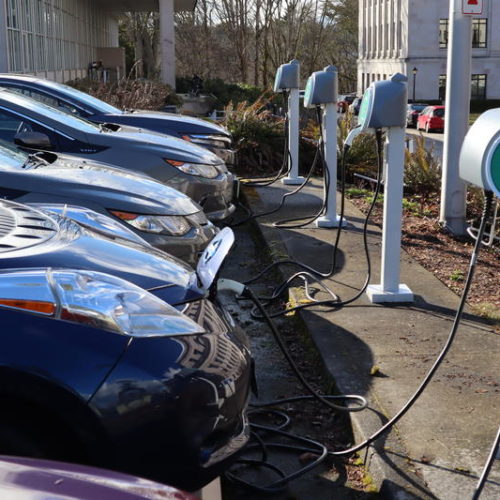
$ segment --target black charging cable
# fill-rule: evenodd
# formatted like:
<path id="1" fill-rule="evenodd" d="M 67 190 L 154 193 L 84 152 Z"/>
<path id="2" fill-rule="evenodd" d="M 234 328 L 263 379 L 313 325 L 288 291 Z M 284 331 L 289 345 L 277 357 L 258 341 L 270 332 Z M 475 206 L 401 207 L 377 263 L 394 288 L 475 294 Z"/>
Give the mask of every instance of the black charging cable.
<path id="1" fill-rule="evenodd" d="M 299 304 L 270 314 L 271 318 L 288 314 L 295 311 L 319 305 L 338 308 L 350 304 L 359 298 L 365 291 L 370 281 L 372 269 L 371 260 L 368 244 L 368 225 L 380 193 L 383 164 L 383 135 L 381 130 L 376 130 L 377 148 L 377 183 L 374 196 L 363 225 L 363 242 L 367 267 L 366 277 L 362 286 L 352 297 L 342 300 L 329 288 L 325 284 L 318 281 L 317 277 L 330 278 L 335 274 L 338 250 L 345 212 L 345 182 L 346 160 L 348 156 L 349 146 L 345 146 L 342 158 L 341 173 L 341 202 L 339 220 L 332 256 L 332 260 L 330 270 L 324 273 L 316 270 L 310 266 L 292 259 L 281 260 L 269 265 L 256 276 L 245 282 L 247 285 L 254 282 L 266 274 L 276 266 L 288 264 L 300 267 L 308 272 L 301 271 L 294 274 L 276 287 L 270 297 L 260 297 L 268 305 L 272 302 L 279 299 L 283 293 L 298 279 L 302 280 L 305 284 L 306 296 L 310 302 L 303 304 Z M 329 299 L 317 300 L 311 297 L 309 279 L 314 281 L 330 295 Z M 253 317 L 263 319 L 254 310 L 252 313 Z"/>
<path id="2" fill-rule="evenodd" d="M 478 500 L 481 494 L 484 487 L 490 471 L 499 450 L 500 432 L 500 427 L 499 427 L 494 441 L 485 465 L 472 497 L 472 500 Z"/>
<path id="3" fill-rule="evenodd" d="M 455 339 L 468 295 L 473 279 L 483 239 L 485 228 L 492 215 L 493 193 L 488 191 L 485 195 L 485 202 L 480 226 L 477 238 L 471 258 L 467 277 L 451 330 L 443 347 L 431 368 L 414 393 L 397 414 L 367 439 L 361 443 L 341 451 L 328 451 L 327 456 L 337 457 L 350 455 L 370 445 L 400 420 L 416 402 L 430 382 L 445 358 Z M 272 319 L 259 299 L 248 287 L 238 283 L 240 293 L 254 302 L 268 324 L 271 331 L 285 357 L 302 385 L 310 392 L 310 396 L 298 396 L 260 404 L 254 406 L 261 408 L 312 398 L 336 411 L 359 411 L 367 407 L 366 400 L 361 396 L 350 395 L 330 396 L 324 396 L 317 393 L 305 379 L 299 368 L 295 364 Z M 272 443 L 266 444 L 260 436 L 257 440 L 262 448 L 263 460 L 247 460 L 246 464 L 254 466 L 260 465 L 276 472 L 281 478 L 269 485 L 262 487 L 248 483 L 230 472 L 230 479 L 258 491 L 269 492 L 275 492 L 286 485 L 286 483 L 296 478 L 322 462 L 326 457 L 322 451 L 318 459 L 308 466 L 287 476 L 278 468 L 266 462 L 267 458 L 266 447 L 278 447 L 316 453 L 325 446 L 308 439 L 308 444 L 313 447 L 308 448 Z M 473 500 L 477 500 L 483 488 L 497 452 L 500 438 L 500 428 L 478 484 L 474 493 Z M 296 438 L 300 437 L 283 431 L 281 427 L 258 426 L 251 424 L 256 428 Z M 330 402 L 332 398 L 355 402 L 359 406 L 351 407 L 340 406 Z M 289 419 L 285 414 L 285 423 Z M 279 412 L 280 416 L 285 413 Z"/>

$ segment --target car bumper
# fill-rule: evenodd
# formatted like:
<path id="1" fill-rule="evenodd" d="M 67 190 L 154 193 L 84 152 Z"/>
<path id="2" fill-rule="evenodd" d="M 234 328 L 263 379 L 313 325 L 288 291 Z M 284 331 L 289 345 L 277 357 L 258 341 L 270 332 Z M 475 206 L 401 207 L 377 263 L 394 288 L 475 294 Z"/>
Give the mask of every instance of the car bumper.
<path id="1" fill-rule="evenodd" d="M 236 179 L 234 175 L 228 172 L 226 172 L 213 179 L 183 175 L 178 175 L 168 181 L 168 185 L 182 192 L 187 195 L 200 205 L 208 218 L 213 221 L 223 220 L 233 213 L 235 209 L 233 202 L 235 190 Z"/>
<path id="2" fill-rule="evenodd" d="M 188 303 L 185 313 L 205 328 L 205 334 L 172 337 L 133 339 L 120 361 L 90 401 L 91 408 L 99 414 L 107 437 L 105 447 L 113 449 L 110 467 L 154 479 L 191 491 L 199 488 L 222 473 L 247 443 L 249 436 L 249 426 L 245 415 L 253 373 L 253 367 L 246 336 L 219 307 L 207 300 Z"/>
<path id="3" fill-rule="evenodd" d="M 152 246 L 168 253 L 186 262 L 196 268 L 199 255 L 207 246 L 213 238 L 220 230 L 209 221 L 206 225 L 193 228 L 185 236 L 168 236 L 142 232 L 138 231 L 137 233 Z"/>

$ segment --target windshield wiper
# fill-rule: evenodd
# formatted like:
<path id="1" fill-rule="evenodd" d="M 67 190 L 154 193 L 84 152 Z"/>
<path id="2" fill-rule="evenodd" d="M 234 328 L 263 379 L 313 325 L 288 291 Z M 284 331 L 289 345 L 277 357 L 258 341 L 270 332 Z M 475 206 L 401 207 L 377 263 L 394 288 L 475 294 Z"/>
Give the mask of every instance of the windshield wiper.
<path id="1" fill-rule="evenodd" d="M 28 169 L 28 168 L 33 169 L 39 168 L 39 167 L 48 165 L 51 163 L 39 156 L 40 152 L 36 153 L 28 154 L 28 158 L 26 160 L 21 166 L 21 168 Z"/>

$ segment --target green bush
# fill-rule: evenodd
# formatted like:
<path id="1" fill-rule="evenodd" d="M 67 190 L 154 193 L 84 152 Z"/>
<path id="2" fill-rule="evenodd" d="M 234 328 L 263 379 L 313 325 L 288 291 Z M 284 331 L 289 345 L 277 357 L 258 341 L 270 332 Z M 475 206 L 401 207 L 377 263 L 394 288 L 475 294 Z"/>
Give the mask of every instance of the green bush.
<path id="1" fill-rule="evenodd" d="M 213 95 L 216 100 L 215 106 L 220 109 L 226 107 L 231 101 L 234 105 L 243 102 L 253 103 L 258 100 L 263 92 L 262 88 L 247 84 L 226 83 L 223 79 L 218 78 L 204 80 L 201 92 L 205 94 Z M 178 93 L 189 93 L 192 88 L 192 77 L 178 77 L 176 80 L 176 88 Z"/>

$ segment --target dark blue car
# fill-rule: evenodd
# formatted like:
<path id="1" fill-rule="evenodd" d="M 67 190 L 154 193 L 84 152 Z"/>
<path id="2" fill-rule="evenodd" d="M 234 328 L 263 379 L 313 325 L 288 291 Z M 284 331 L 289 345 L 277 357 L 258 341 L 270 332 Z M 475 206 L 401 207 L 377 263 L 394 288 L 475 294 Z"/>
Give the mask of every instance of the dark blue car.
<path id="1" fill-rule="evenodd" d="M 200 262 L 199 275 L 188 266 L 154 248 L 96 233 L 60 216 L 49 216 L 38 210 L 12 202 L 0 201 L 0 313 L 2 344 L 0 352 L 0 397 L 3 403 L 0 418 L 0 453 L 48 458 L 102 466 L 151 478 L 189 490 L 195 490 L 221 473 L 247 441 L 249 432 L 245 414 L 252 372 L 247 337 L 206 289 L 218 269 L 208 269 L 232 243 L 230 234 L 221 231 Z"/>
<path id="2" fill-rule="evenodd" d="M 138 110 L 121 110 L 97 98 L 66 85 L 32 76 L 11 74 L 0 74 L 0 86 L 6 88 L 19 91 L 26 95 L 97 123 L 111 123 L 141 128 L 187 140 L 209 149 L 223 159 L 227 165 L 232 165 L 234 161 L 234 153 L 231 148 L 232 135 L 224 128 L 207 120 L 170 113 Z"/>

